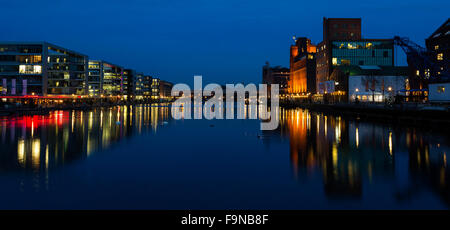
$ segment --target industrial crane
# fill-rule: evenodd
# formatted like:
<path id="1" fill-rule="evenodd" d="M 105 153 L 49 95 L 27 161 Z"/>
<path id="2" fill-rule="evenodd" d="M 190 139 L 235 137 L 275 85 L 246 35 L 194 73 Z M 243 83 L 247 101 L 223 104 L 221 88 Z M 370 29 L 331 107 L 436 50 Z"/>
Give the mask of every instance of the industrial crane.
<path id="1" fill-rule="evenodd" d="M 431 59 L 431 52 L 415 43 L 409 40 L 408 38 L 404 37 L 394 36 L 394 44 L 401 47 L 406 54 L 408 63 L 416 68 L 419 72 L 420 80 L 427 80 L 431 82 L 439 81 L 444 80 L 450 80 L 450 75 L 447 70 L 442 71 L 435 61 Z M 438 78 L 435 74 L 440 72 L 440 76 Z"/>

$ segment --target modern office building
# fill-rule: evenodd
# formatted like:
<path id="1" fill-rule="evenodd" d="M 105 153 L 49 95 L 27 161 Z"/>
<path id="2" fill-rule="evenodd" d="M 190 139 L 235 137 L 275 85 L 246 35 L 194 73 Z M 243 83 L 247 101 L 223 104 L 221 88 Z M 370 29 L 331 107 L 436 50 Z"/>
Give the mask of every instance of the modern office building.
<path id="1" fill-rule="evenodd" d="M 153 77 L 148 75 L 144 75 L 142 82 L 142 94 L 145 99 L 150 99 L 152 95 L 152 81 Z"/>
<path id="2" fill-rule="evenodd" d="M 151 89 L 151 98 L 153 101 L 161 99 L 160 98 L 160 79 L 158 78 L 152 78 Z"/>
<path id="3" fill-rule="evenodd" d="M 136 77 L 136 71 L 132 69 L 124 69 L 123 74 L 123 86 L 124 98 L 125 96 L 127 100 L 134 100 L 136 95 L 135 83 Z"/>
<path id="4" fill-rule="evenodd" d="M 123 76 L 124 72 L 123 68 L 117 65 L 112 64 L 102 60 L 89 60 L 89 73 L 90 77 L 89 84 L 89 88 L 93 92 L 98 92 L 102 95 L 107 96 L 119 96 L 124 94 L 124 87 Z"/>
<path id="5" fill-rule="evenodd" d="M 316 93 L 316 46 L 311 43 L 310 39 L 304 37 L 300 38 L 295 38 L 295 45 L 292 45 L 290 51 L 290 76 L 287 89 L 288 93 L 293 96 L 296 95 L 306 95 L 312 93 L 312 94 Z"/>
<path id="6" fill-rule="evenodd" d="M 102 93 L 102 86 L 103 66 L 101 62 L 102 61 L 90 60 L 89 59 L 88 68 L 88 91 L 89 95 L 94 96 L 100 96 Z"/>
<path id="7" fill-rule="evenodd" d="M 144 78 L 144 74 L 142 73 L 137 73 L 136 76 L 134 85 L 135 91 L 136 99 L 143 99 Z"/>
<path id="8" fill-rule="evenodd" d="M 123 85 L 123 67 L 113 64 L 102 61 L 103 67 L 103 74 L 102 89 L 105 95 L 110 96 L 120 96 L 124 94 Z"/>
<path id="9" fill-rule="evenodd" d="M 432 75 L 438 80 L 444 73 L 448 73 L 450 71 L 448 58 L 450 57 L 450 19 L 446 19 L 448 20 L 443 24 L 425 40 L 426 46 L 428 51 L 430 51 L 431 59 L 437 63 L 437 68 L 434 70 L 430 70 L 424 74 Z"/>
<path id="10" fill-rule="evenodd" d="M 0 63 L 1 95 L 17 97 L 32 95 L 37 96 L 64 95 L 83 95 L 87 93 L 88 86 L 87 77 L 88 57 L 80 53 L 45 42 L 0 42 Z"/>
<path id="11" fill-rule="evenodd" d="M 159 89 L 160 94 L 160 98 L 161 100 L 170 101 L 172 99 L 171 92 L 173 85 L 173 83 L 167 81 L 161 80 L 160 81 L 160 91 Z"/>
<path id="12" fill-rule="evenodd" d="M 49 106 L 53 104 L 86 102 L 91 103 L 95 101 L 94 97 L 103 97 L 116 102 L 123 100 L 135 101 L 146 98 L 153 101 L 157 101 L 161 98 L 170 97 L 171 83 L 147 76 L 132 69 L 125 69 L 120 66 L 101 60 L 89 60 L 88 56 L 68 49 L 45 42 L 0 42 L 0 96 L 2 102 Z"/>
<path id="13" fill-rule="evenodd" d="M 267 61 L 266 64 L 263 68 L 263 77 L 262 82 L 263 84 L 267 84 L 268 95 L 270 96 L 271 88 L 271 84 L 278 84 L 279 86 L 279 95 L 282 97 L 286 95 L 287 93 L 289 77 L 290 75 L 289 68 L 279 66 L 271 67 L 269 63 Z"/>
<path id="14" fill-rule="evenodd" d="M 328 65 L 330 75 L 328 76 L 327 81 L 319 83 L 319 93 L 331 93 L 338 92 L 338 94 L 344 92 L 347 87 L 347 78 L 337 74 L 335 72 L 336 67 L 343 66 L 350 66 L 354 65 L 359 66 L 394 66 L 394 45 L 392 39 L 363 39 L 365 40 L 351 41 L 332 41 L 330 44 L 330 57 L 331 65 Z M 326 87 L 327 85 L 334 84 L 335 86 L 333 91 Z"/>

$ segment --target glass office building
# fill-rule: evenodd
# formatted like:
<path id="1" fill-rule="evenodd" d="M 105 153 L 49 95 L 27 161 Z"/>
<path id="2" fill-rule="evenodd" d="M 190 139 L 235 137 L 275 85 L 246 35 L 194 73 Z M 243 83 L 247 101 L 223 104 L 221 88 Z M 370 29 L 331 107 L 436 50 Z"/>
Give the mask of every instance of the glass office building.
<path id="1" fill-rule="evenodd" d="M 160 79 L 156 78 L 154 78 L 152 79 L 151 88 L 151 99 L 154 100 L 159 100 L 160 96 Z"/>
<path id="2" fill-rule="evenodd" d="M 98 96 L 102 94 L 102 89 L 101 85 L 102 79 L 102 71 L 103 73 L 102 65 L 101 61 L 90 60 L 88 66 L 88 87 L 89 95 L 94 96 Z"/>
<path id="3" fill-rule="evenodd" d="M 123 95 L 123 68 L 119 66 L 110 63 L 104 62 L 102 62 L 103 66 L 103 74 L 102 89 L 105 95 L 110 96 L 116 96 Z"/>
<path id="4" fill-rule="evenodd" d="M 56 95 L 84 95 L 87 91 L 87 72 L 88 56 L 45 42 L 2 42 L 0 45 L 0 79 L 2 95 L 17 96 L 22 96 L 33 95 L 37 96 Z"/>

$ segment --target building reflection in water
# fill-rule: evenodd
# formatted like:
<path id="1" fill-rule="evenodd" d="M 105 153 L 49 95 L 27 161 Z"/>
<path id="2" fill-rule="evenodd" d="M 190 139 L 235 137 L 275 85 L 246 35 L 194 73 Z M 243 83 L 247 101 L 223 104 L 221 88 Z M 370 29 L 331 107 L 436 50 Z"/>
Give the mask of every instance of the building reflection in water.
<path id="1" fill-rule="evenodd" d="M 414 128 L 394 127 L 387 125 L 345 119 L 338 116 L 329 116 L 319 113 L 315 113 L 302 109 L 280 109 L 280 127 L 274 131 L 266 131 L 266 134 L 279 135 L 289 138 L 290 148 L 290 157 L 295 178 L 302 180 L 313 175 L 321 175 L 323 182 L 325 194 L 332 199 L 341 199 L 346 198 L 361 199 L 364 185 L 372 183 L 375 177 L 380 178 L 385 182 L 394 184 L 396 199 L 400 201 L 409 199 L 421 189 L 423 184 L 427 184 L 450 205 L 449 176 L 447 157 L 450 150 L 449 145 L 450 141 L 447 135 L 432 136 L 423 131 Z M 269 137 L 263 141 L 270 141 Z"/>
<path id="2" fill-rule="evenodd" d="M 40 115 L 15 117 L 3 117 L 0 121 L 1 137 L 0 172 L 10 172 L 23 173 L 23 181 L 32 174 L 32 183 L 21 181 L 22 190 L 31 185 L 33 190 L 48 189 L 49 173 L 53 169 L 74 161 L 86 158 L 109 147 L 122 139 L 145 132 L 156 132 L 163 122 L 169 120 L 169 108 L 148 105 L 140 106 L 120 106 L 108 108 L 100 108 L 87 111 L 56 111 L 44 116 Z"/>

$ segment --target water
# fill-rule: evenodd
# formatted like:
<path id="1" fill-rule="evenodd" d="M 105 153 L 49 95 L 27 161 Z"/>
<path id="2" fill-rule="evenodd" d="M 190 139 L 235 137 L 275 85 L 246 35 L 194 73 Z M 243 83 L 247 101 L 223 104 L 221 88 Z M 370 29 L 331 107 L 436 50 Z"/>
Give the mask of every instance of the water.
<path id="1" fill-rule="evenodd" d="M 256 120 L 172 120 L 169 107 L 134 106 L 97 109 L 90 111 L 56 111 L 47 116 L 4 117 L 0 118 L 0 209 L 448 209 L 450 204 L 448 155 L 450 151 L 448 135 L 429 130 L 352 120 L 299 109 L 280 109 L 280 127 L 273 131 L 260 131 L 260 122 Z"/>

